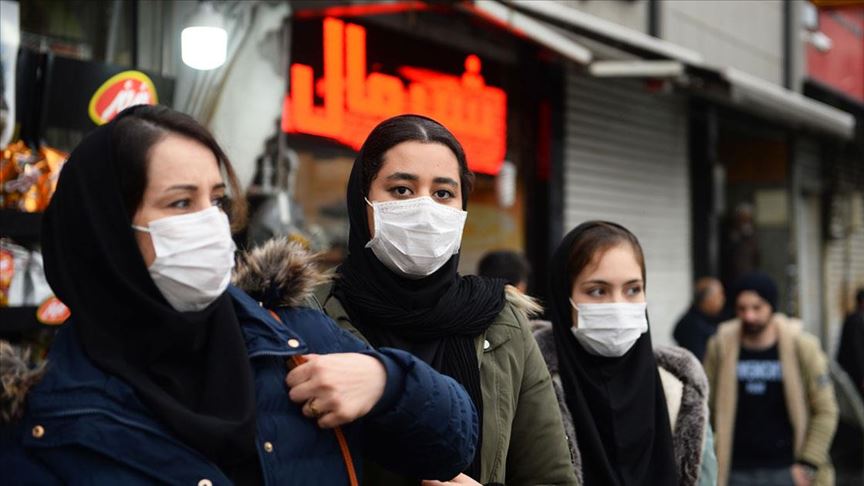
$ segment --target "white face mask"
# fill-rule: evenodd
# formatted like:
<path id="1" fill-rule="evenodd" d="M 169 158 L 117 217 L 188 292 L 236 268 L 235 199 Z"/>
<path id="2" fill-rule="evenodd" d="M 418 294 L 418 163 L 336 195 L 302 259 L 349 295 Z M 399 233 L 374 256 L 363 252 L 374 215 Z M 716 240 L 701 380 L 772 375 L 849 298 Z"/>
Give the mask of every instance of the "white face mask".
<path id="1" fill-rule="evenodd" d="M 592 354 L 608 357 L 620 357 L 628 352 L 643 333 L 647 332 L 648 328 L 646 313 L 646 303 L 615 303 L 593 304 L 575 304 L 571 298 L 570 303 L 576 309 L 578 316 L 577 327 L 570 328 L 574 335 L 581 345 Z"/>
<path id="2" fill-rule="evenodd" d="M 229 284 L 234 262 L 235 245 L 231 237 L 230 225 L 226 214 L 215 206 L 198 212 L 163 218 L 150 222 L 148 227 L 131 226 L 137 230 L 150 233 L 156 257 L 148 269 L 152 279 L 165 298 L 176 310 L 183 312 L 203 310 L 224 292 Z"/>
<path id="3" fill-rule="evenodd" d="M 467 212 L 440 204 L 428 196 L 406 200 L 379 202 L 373 203 L 367 200 L 373 209 L 375 235 L 365 246 L 371 249 L 380 262 L 392 271 L 406 278 L 417 279 L 430 275 L 442 267 L 454 254 L 458 253 Z"/>

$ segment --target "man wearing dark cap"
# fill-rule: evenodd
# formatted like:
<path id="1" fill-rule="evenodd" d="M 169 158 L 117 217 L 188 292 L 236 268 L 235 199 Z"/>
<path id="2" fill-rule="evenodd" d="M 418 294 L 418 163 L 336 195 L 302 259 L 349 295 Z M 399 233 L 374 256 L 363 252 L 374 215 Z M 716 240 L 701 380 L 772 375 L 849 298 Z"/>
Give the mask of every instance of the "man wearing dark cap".
<path id="1" fill-rule="evenodd" d="M 756 485 L 829 485 L 834 483 L 834 473 L 828 454 L 837 423 L 837 407 L 828 371 L 827 359 L 816 338 L 801 329 L 801 322 L 776 311 L 778 294 L 776 283 L 765 274 L 753 273 L 740 277 L 733 288 L 732 297 L 737 318 L 721 324 L 716 335 L 709 341 L 704 363 L 711 391 L 709 401 L 715 434 L 715 444 L 718 463 L 718 482 L 719 486 Z"/>

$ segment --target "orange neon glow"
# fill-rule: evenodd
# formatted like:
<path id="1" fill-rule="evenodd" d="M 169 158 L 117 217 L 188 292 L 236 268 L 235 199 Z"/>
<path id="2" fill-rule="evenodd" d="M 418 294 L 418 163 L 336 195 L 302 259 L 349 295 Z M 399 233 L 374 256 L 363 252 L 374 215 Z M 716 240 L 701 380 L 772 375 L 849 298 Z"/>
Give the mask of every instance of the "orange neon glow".
<path id="1" fill-rule="evenodd" d="M 298 10 L 294 13 L 294 17 L 298 19 L 302 19 L 326 17 L 354 17 L 374 15 L 393 14 L 408 12 L 439 10 L 444 10 L 444 8 L 428 4 L 418 0 L 412 0 L 402 2 L 337 6 L 314 9 L 302 9 Z"/>
<path id="2" fill-rule="evenodd" d="M 453 132 L 465 149 L 470 168 L 475 172 L 494 175 L 498 173 L 506 153 L 507 117 L 507 94 L 499 88 L 487 86 L 481 73 L 482 63 L 479 57 L 473 54 L 466 57 L 463 74 L 458 76 L 406 65 L 397 69 L 398 76 L 367 72 L 366 28 L 327 17 L 323 23 L 324 51 L 324 74 L 316 82 L 312 66 L 294 63 L 290 68 L 291 90 L 283 102 L 282 130 L 289 133 L 303 133 L 332 138 L 357 150 L 375 125 L 392 116 L 403 113 L 417 113 L 436 119 Z M 315 104 L 315 95 L 323 100 L 323 107 Z"/>

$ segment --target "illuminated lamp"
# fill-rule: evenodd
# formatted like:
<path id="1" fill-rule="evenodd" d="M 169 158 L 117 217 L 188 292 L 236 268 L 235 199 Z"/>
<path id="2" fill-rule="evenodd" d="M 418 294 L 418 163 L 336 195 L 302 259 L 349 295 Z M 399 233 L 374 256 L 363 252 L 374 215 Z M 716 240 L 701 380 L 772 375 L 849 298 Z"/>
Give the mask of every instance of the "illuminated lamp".
<path id="1" fill-rule="evenodd" d="M 227 32 L 224 27 L 224 19 L 215 9 L 211 1 L 200 2 L 181 33 L 181 55 L 183 63 L 194 69 L 201 70 L 210 70 L 215 69 L 223 65 L 226 59 L 227 51 Z"/>

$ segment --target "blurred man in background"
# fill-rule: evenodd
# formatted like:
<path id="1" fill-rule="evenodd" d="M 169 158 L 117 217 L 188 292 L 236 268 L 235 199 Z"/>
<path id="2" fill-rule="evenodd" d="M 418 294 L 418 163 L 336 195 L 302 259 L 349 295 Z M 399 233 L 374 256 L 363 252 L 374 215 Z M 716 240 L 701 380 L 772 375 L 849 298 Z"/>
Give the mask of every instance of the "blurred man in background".
<path id="1" fill-rule="evenodd" d="M 692 352 L 699 361 L 703 360 L 707 343 L 710 337 L 715 334 L 718 322 L 725 304 L 725 292 L 720 281 L 712 277 L 702 277 L 694 284 L 694 299 L 691 307 L 680 319 L 675 327 L 673 335 L 678 344 Z"/>
<path id="2" fill-rule="evenodd" d="M 837 361 L 854 383 L 859 393 L 864 397 L 864 288 L 860 288 L 856 296 L 856 309 L 848 315 L 844 322 L 837 357 Z"/>
<path id="3" fill-rule="evenodd" d="M 860 288 L 856 296 L 855 309 L 847 317 L 844 322 L 837 355 L 837 362 L 849 379 L 840 379 L 835 382 L 840 413 L 840 420 L 831 453 L 837 472 L 838 486 L 864 484 L 864 401 L 864 327 L 864 288 Z"/>
<path id="4" fill-rule="evenodd" d="M 837 424 L 838 411 L 826 357 L 815 337 L 801 330 L 801 322 L 776 312 L 778 293 L 776 283 L 766 274 L 752 273 L 740 278 L 734 287 L 733 298 L 737 318 L 722 324 L 708 343 L 705 364 L 710 390 L 709 404 L 714 427 L 718 467 L 718 485 L 796 486 L 834 484 L 834 473 L 828 453 Z"/>
<path id="5" fill-rule="evenodd" d="M 527 292 L 528 279 L 530 272 L 530 265 L 523 255 L 514 251 L 506 250 L 498 250 L 486 253 L 479 262 L 477 272 L 479 276 L 505 279 L 508 284 L 513 286 L 523 293 Z"/>

